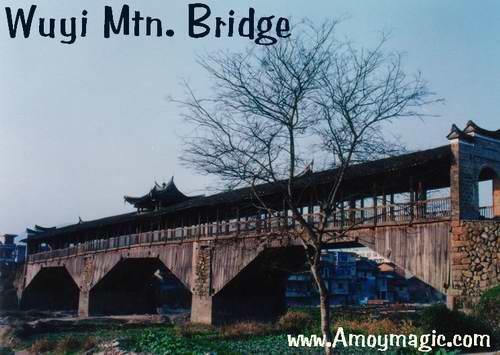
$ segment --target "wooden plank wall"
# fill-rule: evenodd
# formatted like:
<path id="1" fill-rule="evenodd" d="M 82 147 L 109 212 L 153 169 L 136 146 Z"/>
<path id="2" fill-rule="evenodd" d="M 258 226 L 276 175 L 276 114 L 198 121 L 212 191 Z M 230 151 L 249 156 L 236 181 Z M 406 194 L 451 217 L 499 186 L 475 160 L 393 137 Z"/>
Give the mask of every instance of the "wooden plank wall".
<path id="1" fill-rule="evenodd" d="M 375 229 L 374 238 L 374 251 L 390 260 L 400 267 L 410 272 L 418 278 L 442 292 L 445 292 L 445 284 L 449 285 L 450 281 L 451 239 L 451 222 L 441 222 L 437 223 L 419 224 L 412 226 L 384 227 Z"/>

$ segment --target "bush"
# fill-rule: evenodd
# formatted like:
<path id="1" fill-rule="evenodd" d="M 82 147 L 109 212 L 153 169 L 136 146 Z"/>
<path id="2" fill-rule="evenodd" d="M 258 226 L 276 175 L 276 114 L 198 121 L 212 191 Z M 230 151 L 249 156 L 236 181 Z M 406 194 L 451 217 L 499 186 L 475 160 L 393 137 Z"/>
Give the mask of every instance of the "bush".
<path id="1" fill-rule="evenodd" d="M 423 329 L 427 332 L 434 330 L 441 334 L 448 335 L 478 333 L 488 333 L 491 329 L 485 322 L 473 316 L 467 315 L 458 311 L 450 311 L 444 304 L 430 307 L 424 311 L 421 320 Z"/>
<path id="2" fill-rule="evenodd" d="M 244 338 L 252 336 L 268 335 L 273 332 L 273 328 L 270 324 L 253 322 L 251 321 L 244 322 L 240 322 L 225 326 L 220 329 L 220 338 Z"/>
<path id="3" fill-rule="evenodd" d="M 51 342 L 50 342 L 46 339 L 42 339 L 35 341 L 32 345 L 29 352 L 32 354 L 40 354 L 48 352 L 54 350 L 55 346 L 55 344 Z"/>
<path id="4" fill-rule="evenodd" d="M 493 346 L 498 343 L 498 334 L 483 320 L 471 315 L 467 315 L 458 311 L 452 311 L 448 309 L 443 305 L 430 307 L 424 311 L 421 320 L 421 327 L 424 332 L 429 333 L 435 330 L 438 334 L 442 334 L 446 336 L 446 338 L 451 338 L 455 335 L 486 334 L 490 335 L 491 339 L 491 343 Z M 472 349 L 465 349 L 470 351 Z"/>
<path id="5" fill-rule="evenodd" d="M 405 321 L 398 323 L 389 319 L 365 319 L 361 320 L 339 320 L 334 323 L 334 332 L 338 327 L 342 327 L 346 333 L 383 335 L 388 334 L 410 334 L 416 332 L 416 328 L 410 321 Z"/>
<path id="6" fill-rule="evenodd" d="M 79 349 L 82 345 L 82 344 L 79 339 L 78 339 L 74 337 L 67 337 L 57 342 L 57 344 L 55 348 L 55 353 L 58 354 L 64 354 L 72 352 L 74 352 Z"/>
<path id="7" fill-rule="evenodd" d="M 278 320 L 277 326 L 279 331 L 289 334 L 295 334 L 302 333 L 306 330 L 308 330 L 313 327 L 314 321 L 311 315 L 307 313 L 300 311 L 289 311 Z"/>
<path id="8" fill-rule="evenodd" d="M 474 315 L 481 318 L 493 328 L 500 329 L 500 284 L 483 293 L 478 303 L 474 309 Z"/>
<path id="9" fill-rule="evenodd" d="M 205 334 L 210 333 L 214 331 L 214 329 L 212 326 L 198 323 L 186 323 L 180 325 L 175 328 L 175 333 L 179 336 L 185 338 L 191 338 L 195 335 Z"/>
<path id="10" fill-rule="evenodd" d="M 85 338 L 82 344 L 82 346 L 83 350 L 88 351 L 95 348 L 98 344 L 97 338 L 93 336 L 89 336 Z"/>

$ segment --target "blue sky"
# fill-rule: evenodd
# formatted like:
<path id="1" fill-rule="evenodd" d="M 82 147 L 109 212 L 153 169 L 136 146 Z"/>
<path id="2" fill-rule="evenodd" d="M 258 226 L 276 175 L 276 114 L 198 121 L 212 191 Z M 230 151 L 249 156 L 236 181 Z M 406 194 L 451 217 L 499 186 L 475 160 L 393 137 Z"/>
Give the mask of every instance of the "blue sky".
<path id="1" fill-rule="evenodd" d="M 168 180 L 173 174 L 179 188 L 186 193 L 201 193 L 214 182 L 180 165 L 178 157 L 181 153 L 180 137 L 185 131 L 177 106 L 165 99 L 169 96 L 182 97 L 180 82 L 185 77 L 202 93 L 208 92 L 209 82 L 196 63 L 196 55 L 216 49 L 239 50 L 250 43 L 243 38 L 190 40 L 187 35 L 187 1 L 171 0 L 127 1 L 131 8 L 161 19 L 177 33 L 174 38 L 123 37 L 103 38 L 102 26 L 104 4 L 120 9 L 123 2 L 110 0 L 105 3 L 100 1 L 0 0 L 0 192 L 0 232 L 19 233 L 32 224 L 53 225 L 76 222 L 79 216 L 86 220 L 131 210 L 123 202 L 123 194 L 143 194 L 155 181 Z M 392 33 L 388 49 L 405 52 L 405 69 L 410 73 L 421 70 L 433 91 L 446 100 L 445 104 L 432 108 L 439 118 L 401 123 L 392 128 L 407 142 L 409 149 L 422 149 L 447 143 L 445 137 L 452 123 L 462 126 L 470 119 L 487 128 L 500 129 L 500 1 L 437 1 L 431 0 L 393 1 L 384 0 L 346 1 L 234 1 L 205 1 L 216 15 L 226 16 L 230 9 L 242 16 L 252 5 L 260 16 L 272 15 L 290 17 L 295 21 L 306 17 L 317 23 L 331 17 L 344 19 L 338 28 L 338 36 L 352 39 L 359 46 L 373 46 L 381 31 Z M 9 39 L 4 7 L 27 8 L 32 4 L 38 5 L 37 14 L 44 17 L 78 17 L 84 9 L 88 11 L 88 35 L 71 45 L 63 45 L 56 39 L 41 38 L 35 31 L 29 39 Z"/>

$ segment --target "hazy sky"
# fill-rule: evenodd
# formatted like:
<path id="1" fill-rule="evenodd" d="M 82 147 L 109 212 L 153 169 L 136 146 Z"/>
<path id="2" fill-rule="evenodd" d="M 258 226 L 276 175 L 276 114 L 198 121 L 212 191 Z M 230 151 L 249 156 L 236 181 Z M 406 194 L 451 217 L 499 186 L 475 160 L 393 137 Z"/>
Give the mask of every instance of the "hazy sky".
<path id="1" fill-rule="evenodd" d="M 173 38 L 112 36 L 109 40 L 103 38 L 104 5 L 111 5 L 119 11 L 123 1 L 98 1 L 0 0 L 0 232 L 18 233 L 35 224 L 54 225 L 77 222 L 79 216 L 86 220 L 131 210 L 123 201 L 123 194 L 144 194 L 155 180 L 162 181 L 173 175 L 179 188 L 186 193 L 199 193 L 206 190 L 209 180 L 180 165 L 178 159 L 181 149 L 179 136 L 185 131 L 177 106 L 165 99 L 169 95 L 183 97 L 179 83 L 184 77 L 202 92 L 208 90 L 209 82 L 195 62 L 195 55 L 218 48 L 237 49 L 250 43 L 245 39 L 189 39 L 187 35 L 187 2 L 178 0 L 127 1 L 132 9 L 164 20 L 164 25 L 176 30 Z M 422 71 L 431 88 L 447 101 L 434 109 L 441 118 L 400 124 L 395 128 L 412 149 L 422 149 L 447 143 L 445 137 L 452 123 L 462 126 L 470 119 L 487 128 L 500 129 L 500 1 L 437 1 L 433 0 L 391 1 L 372 0 L 360 1 L 275 1 L 205 1 L 211 6 L 214 15 L 226 16 L 230 9 L 242 16 L 251 4 L 260 16 L 271 15 L 290 17 L 296 20 L 306 17 L 318 22 L 330 17 L 344 17 L 338 34 L 352 39 L 359 45 L 373 45 L 380 31 L 391 31 L 389 49 L 406 52 L 405 67 L 408 72 Z M 59 39 L 42 38 L 37 34 L 38 17 L 79 17 L 84 9 L 88 11 L 88 35 L 71 45 L 60 44 Z M 8 37 L 5 6 L 28 8 L 32 3 L 38 6 L 30 39 Z"/>

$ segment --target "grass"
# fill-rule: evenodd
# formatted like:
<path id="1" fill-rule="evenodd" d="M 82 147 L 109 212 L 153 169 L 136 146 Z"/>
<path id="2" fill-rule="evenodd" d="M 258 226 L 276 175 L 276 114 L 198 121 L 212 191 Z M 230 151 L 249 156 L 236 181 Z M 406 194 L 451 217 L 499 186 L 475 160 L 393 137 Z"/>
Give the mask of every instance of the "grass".
<path id="1" fill-rule="evenodd" d="M 245 322 L 236 323 L 218 328 L 194 324 L 182 326 L 152 329 L 148 330 L 137 337 L 129 338 L 122 345 L 125 350 L 141 353 L 164 354 L 189 354 L 193 355 L 210 354 L 224 355 L 249 354 L 321 354 L 323 349 L 315 348 L 294 348 L 288 346 L 287 334 L 295 333 L 314 334 L 320 334 L 318 320 L 314 316 L 315 310 L 308 312 L 304 309 L 289 312 L 274 324 L 267 323 Z M 340 326 L 344 327 L 346 333 L 369 334 L 381 335 L 390 333 L 401 334 L 418 333 L 422 331 L 416 327 L 411 320 L 401 319 L 401 317 L 378 319 L 368 316 L 345 315 L 336 318 L 332 325 L 334 329 Z M 349 349 L 341 349 L 340 354 L 358 354 L 369 355 L 380 353 L 375 349 Z M 391 349 L 385 353 L 392 355 L 413 354 L 421 354 L 415 350 L 409 349 Z M 441 350 L 434 353 L 443 355 L 457 353 Z"/>
<path id="2" fill-rule="evenodd" d="M 107 343 L 118 340 L 121 349 L 139 353 L 162 354 L 209 354 L 226 355 L 249 354 L 321 354 L 321 348 L 293 348 L 288 346 L 287 334 L 320 334 L 318 311 L 314 309 L 295 309 L 282 317 L 275 323 L 261 323 L 247 321 L 219 327 L 188 323 L 181 325 L 143 325 L 137 328 L 127 328 L 120 325 L 98 329 L 73 331 L 45 334 L 33 334 L 20 340 L 15 349 L 30 349 L 35 354 L 78 354 L 86 351 L 97 352 L 100 344 Z M 334 332 L 341 325 L 346 333 L 365 334 L 421 334 L 424 329 L 420 323 L 421 315 L 394 314 L 381 316 L 364 312 L 334 312 L 332 323 Z M 342 349 L 340 354 L 358 354 L 369 355 L 379 353 L 375 350 L 359 349 Z M 392 349 L 386 353 L 391 355 L 420 354 L 414 350 Z M 13 353 L 5 349 L 0 349 L 0 355 Z M 441 351 L 434 354 L 453 354 Z"/>
<path id="3" fill-rule="evenodd" d="M 183 355 L 194 355 L 212 353 L 210 354 L 225 355 L 258 354 L 317 354 L 319 349 L 304 349 L 300 352 L 287 346 L 287 339 L 286 335 L 250 335 L 251 331 L 255 331 L 257 326 L 259 334 L 262 330 L 260 327 L 247 322 L 242 325 L 236 325 L 238 332 L 235 334 L 236 338 L 230 338 L 227 329 L 218 333 L 209 333 L 193 334 L 188 338 L 181 338 L 177 336 L 175 327 L 168 327 L 164 329 L 149 329 L 136 338 L 130 338 L 121 345 L 126 350 L 141 353 Z"/>
<path id="4" fill-rule="evenodd" d="M 242 339 L 254 337 L 259 337 L 268 335 L 276 333 L 277 329 L 272 324 L 264 323 L 260 323 L 253 321 L 244 321 L 222 327 L 219 331 L 219 338 L 224 339 Z"/>
<path id="5" fill-rule="evenodd" d="M 183 355 L 199 355 L 206 354 L 229 355 L 256 354 L 281 354 L 285 355 L 300 354 L 323 354 L 322 349 L 316 348 L 294 348 L 288 346 L 287 336 L 283 334 L 265 335 L 261 336 L 243 337 L 228 339 L 206 334 L 199 334 L 186 338 L 180 338 L 176 336 L 175 329 L 170 327 L 165 329 L 161 329 L 147 330 L 137 338 L 128 339 L 122 346 L 126 350 L 140 353 Z M 343 349 L 338 353 L 349 355 L 349 354 L 370 355 L 381 354 L 376 349 L 372 349 L 352 348 L 354 349 Z M 393 349 L 386 352 L 389 355 L 410 355 L 423 354 L 412 349 Z M 439 350 L 431 354 L 450 355 L 459 353 L 457 352 L 447 352 L 443 350 Z"/>

